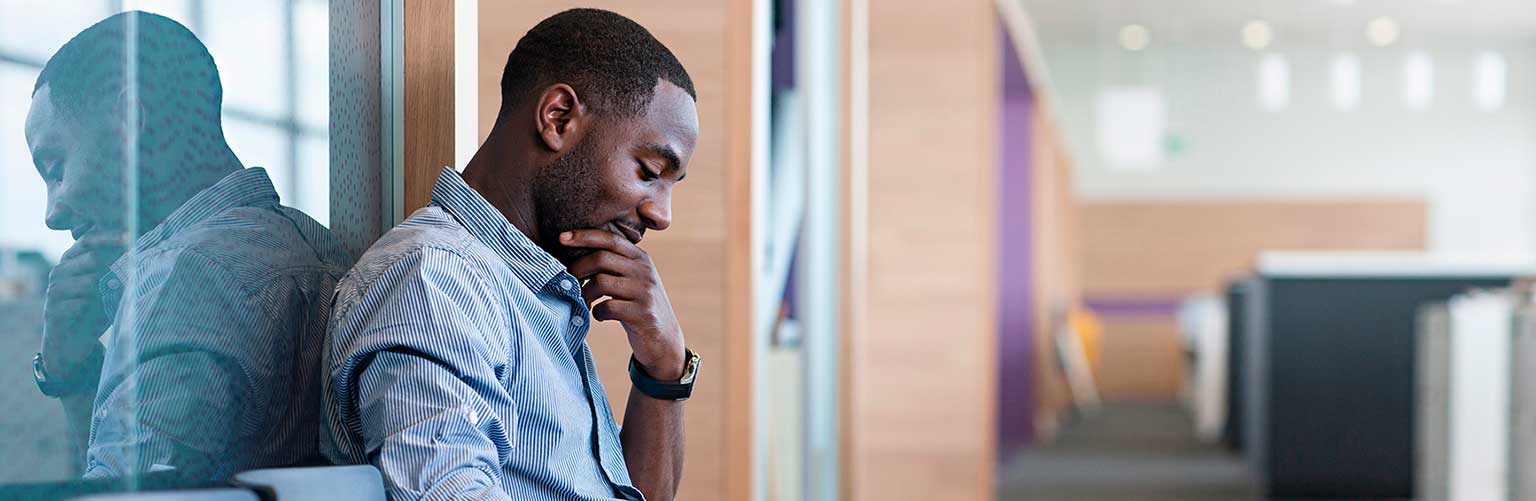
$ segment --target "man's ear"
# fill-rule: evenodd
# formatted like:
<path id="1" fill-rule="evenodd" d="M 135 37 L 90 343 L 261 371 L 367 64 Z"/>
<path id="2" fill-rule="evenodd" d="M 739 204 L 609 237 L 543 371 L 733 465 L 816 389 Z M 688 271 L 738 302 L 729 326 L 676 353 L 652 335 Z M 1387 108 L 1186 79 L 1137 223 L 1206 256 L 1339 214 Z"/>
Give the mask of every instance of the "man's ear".
<path id="1" fill-rule="evenodd" d="M 116 124 L 118 133 L 126 140 L 130 137 L 130 133 L 141 141 L 146 137 L 147 130 L 145 130 L 146 122 L 145 109 L 141 100 L 124 89 L 118 93 L 110 109 L 112 123 Z"/>
<path id="2" fill-rule="evenodd" d="M 545 147 L 552 152 L 562 151 L 577 140 L 580 134 L 584 133 L 586 128 L 587 111 L 574 89 L 567 84 L 557 83 L 546 88 L 541 94 L 536 104 L 536 130 Z"/>

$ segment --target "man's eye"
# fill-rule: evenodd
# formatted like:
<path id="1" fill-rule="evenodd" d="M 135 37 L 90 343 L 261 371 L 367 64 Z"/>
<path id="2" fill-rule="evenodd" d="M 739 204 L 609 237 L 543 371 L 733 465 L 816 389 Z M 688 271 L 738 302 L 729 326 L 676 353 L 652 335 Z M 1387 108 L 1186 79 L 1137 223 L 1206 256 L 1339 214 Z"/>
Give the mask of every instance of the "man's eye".
<path id="1" fill-rule="evenodd" d="M 639 166 L 641 178 L 648 181 L 657 179 L 661 176 L 657 173 L 652 171 L 642 163 Z"/>

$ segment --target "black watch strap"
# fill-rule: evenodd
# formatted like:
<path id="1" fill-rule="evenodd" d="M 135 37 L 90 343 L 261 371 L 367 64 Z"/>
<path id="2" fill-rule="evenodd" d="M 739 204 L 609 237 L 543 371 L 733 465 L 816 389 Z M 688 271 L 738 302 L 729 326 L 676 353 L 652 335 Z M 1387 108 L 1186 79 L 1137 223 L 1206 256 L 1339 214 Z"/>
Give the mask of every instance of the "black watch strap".
<path id="1" fill-rule="evenodd" d="M 41 352 L 35 355 L 33 361 L 33 371 L 35 381 L 40 391 L 46 396 L 56 398 L 62 398 L 95 391 L 99 385 L 100 371 L 104 357 L 104 350 L 99 345 L 88 354 L 87 358 L 73 374 L 70 378 L 51 377 L 45 368 Z"/>
<path id="2" fill-rule="evenodd" d="M 648 375 L 633 356 L 630 360 L 629 369 L 630 378 L 635 388 L 645 395 L 661 400 L 670 400 L 679 401 L 686 400 L 690 397 L 700 364 L 700 356 L 690 350 L 685 350 L 685 369 L 681 379 L 677 381 L 659 381 Z"/>

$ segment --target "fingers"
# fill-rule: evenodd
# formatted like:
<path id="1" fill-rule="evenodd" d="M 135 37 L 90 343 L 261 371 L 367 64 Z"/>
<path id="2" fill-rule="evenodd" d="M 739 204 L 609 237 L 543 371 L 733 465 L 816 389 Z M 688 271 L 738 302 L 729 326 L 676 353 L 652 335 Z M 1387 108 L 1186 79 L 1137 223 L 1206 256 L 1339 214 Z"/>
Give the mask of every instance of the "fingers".
<path id="1" fill-rule="evenodd" d="M 606 250 L 631 259 L 640 259 L 645 255 L 637 246 L 622 236 L 610 231 L 599 229 L 579 229 L 562 233 L 560 237 L 561 243 L 569 247 L 588 248 Z"/>
<path id="2" fill-rule="evenodd" d="M 606 274 L 596 274 L 582 286 L 582 296 L 589 306 L 599 299 L 605 296 L 616 299 L 627 300 L 635 300 L 640 298 L 644 292 L 643 288 L 635 280 L 623 277 Z"/>
<path id="3" fill-rule="evenodd" d="M 622 323 L 632 323 L 636 321 L 636 316 L 645 310 L 637 304 L 631 301 L 616 299 L 610 299 L 596 305 L 592 309 L 593 318 L 599 321 L 618 321 Z"/>
<path id="4" fill-rule="evenodd" d="M 98 294 L 98 277 L 94 275 L 71 275 L 58 277 L 50 281 L 46 290 L 46 296 L 51 301 L 58 301 L 73 298 L 92 297 Z"/>
<path id="5" fill-rule="evenodd" d="M 586 280 L 597 274 L 602 273 L 618 276 L 640 276 L 640 262 L 633 259 L 627 258 L 608 250 L 599 250 L 578 258 L 568 268 L 568 272 L 579 279 Z"/>

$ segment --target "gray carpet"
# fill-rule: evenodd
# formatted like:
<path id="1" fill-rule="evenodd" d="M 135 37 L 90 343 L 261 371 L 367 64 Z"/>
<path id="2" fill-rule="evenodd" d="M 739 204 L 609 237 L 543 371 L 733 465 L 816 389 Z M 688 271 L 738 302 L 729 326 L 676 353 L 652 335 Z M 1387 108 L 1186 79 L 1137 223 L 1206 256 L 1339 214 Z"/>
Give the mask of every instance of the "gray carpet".
<path id="1" fill-rule="evenodd" d="M 1252 478 L 1241 460 L 1221 446 L 1201 444 L 1193 434 L 1193 426 L 1183 409 L 1175 402 L 1116 402 L 1106 404 L 1098 414 L 1067 423 L 1055 442 L 1016 453 L 1005 459 L 999 479 L 999 498 L 1004 501 L 1028 500 L 1255 500 Z"/>

